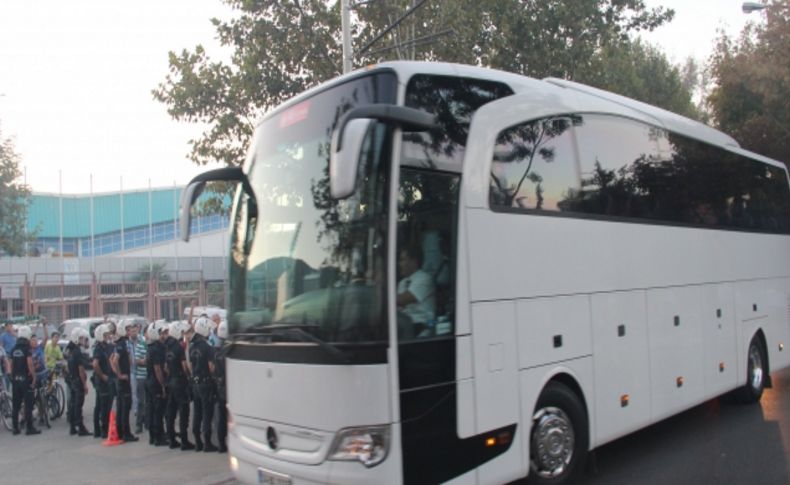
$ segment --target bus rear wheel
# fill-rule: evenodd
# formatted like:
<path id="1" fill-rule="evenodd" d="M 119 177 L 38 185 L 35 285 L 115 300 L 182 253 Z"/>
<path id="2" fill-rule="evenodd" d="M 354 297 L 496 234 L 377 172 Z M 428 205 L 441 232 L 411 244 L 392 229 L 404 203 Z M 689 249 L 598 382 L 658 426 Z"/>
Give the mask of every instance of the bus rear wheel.
<path id="1" fill-rule="evenodd" d="M 588 426 L 585 408 L 575 393 L 568 387 L 558 382 L 549 382 L 538 400 L 532 419 L 530 446 L 530 470 L 527 481 L 528 484 L 557 485 L 571 483 L 582 468 L 586 457 L 589 439 L 588 434 Z"/>
<path id="2" fill-rule="evenodd" d="M 761 341 L 756 334 L 750 343 L 747 355 L 747 382 L 738 392 L 737 396 L 742 403 L 751 404 L 759 402 L 765 389 L 767 373 L 767 362 L 766 353 Z"/>

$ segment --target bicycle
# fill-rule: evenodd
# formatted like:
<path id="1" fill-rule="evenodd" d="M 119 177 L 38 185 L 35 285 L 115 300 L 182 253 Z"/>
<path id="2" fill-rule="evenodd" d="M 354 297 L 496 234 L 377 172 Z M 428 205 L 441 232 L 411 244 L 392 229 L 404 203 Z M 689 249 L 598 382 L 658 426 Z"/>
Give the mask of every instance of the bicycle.
<path id="1" fill-rule="evenodd" d="M 54 420 L 60 418 L 64 413 L 66 406 L 66 396 L 64 387 L 57 379 L 63 375 L 64 363 L 58 362 L 50 373 L 49 380 L 47 384 L 45 397 L 46 407 L 48 411 L 48 416 L 50 420 Z"/>
<path id="2" fill-rule="evenodd" d="M 12 414 L 12 398 L 5 385 L 5 377 L 0 376 L 0 420 L 2 420 L 3 425 L 8 431 L 12 431 L 13 427 Z"/>

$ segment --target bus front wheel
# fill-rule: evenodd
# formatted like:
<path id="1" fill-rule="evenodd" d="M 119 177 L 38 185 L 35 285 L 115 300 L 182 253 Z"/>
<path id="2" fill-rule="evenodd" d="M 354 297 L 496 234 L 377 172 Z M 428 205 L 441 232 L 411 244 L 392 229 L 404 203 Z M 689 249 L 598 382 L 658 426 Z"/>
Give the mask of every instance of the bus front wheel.
<path id="1" fill-rule="evenodd" d="M 530 446 L 530 471 L 526 482 L 530 484 L 555 485 L 570 483 L 583 467 L 589 442 L 586 410 L 577 395 L 568 387 L 558 382 L 550 382 L 543 391 L 537 403 L 532 419 Z"/>
<path id="2" fill-rule="evenodd" d="M 741 402 L 748 404 L 756 403 L 760 401 L 762 395 L 766 385 L 767 361 L 765 349 L 758 335 L 755 335 L 750 343 L 747 358 L 747 382 L 738 392 L 738 397 Z"/>

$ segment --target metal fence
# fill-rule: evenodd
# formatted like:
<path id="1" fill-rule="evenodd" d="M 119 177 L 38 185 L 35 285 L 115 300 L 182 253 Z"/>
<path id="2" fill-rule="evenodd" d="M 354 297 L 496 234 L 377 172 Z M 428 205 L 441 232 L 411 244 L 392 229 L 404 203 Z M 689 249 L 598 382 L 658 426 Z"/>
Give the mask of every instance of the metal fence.
<path id="1" fill-rule="evenodd" d="M 70 318 L 80 318 L 110 314 L 136 314 L 152 320 L 162 318 L 170 320 L 181 319 L 185 308 L 195 301 L 200 305 L 214 305 L 226 308 L 226 280 L 205 280 L 203 270 L 175 270 L 149 274 L 125 271 L 52 273 L 34 273 L 30 279 L 25 273 L 0 274 L 0 319 L 10 318 L 31 314 L 37 314 L 47 318 L 51 323 L 58 323 Z"/>

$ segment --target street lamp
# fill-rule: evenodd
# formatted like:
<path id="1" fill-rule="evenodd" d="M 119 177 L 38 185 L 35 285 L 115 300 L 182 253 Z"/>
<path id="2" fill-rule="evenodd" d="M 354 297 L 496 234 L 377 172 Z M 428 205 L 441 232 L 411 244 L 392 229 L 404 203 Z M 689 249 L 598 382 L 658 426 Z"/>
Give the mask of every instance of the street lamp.
<path id="1" fill-rule="evenodd" d="M 748 14 L 756 11 L 765 10 L 768 6 L 764 4 L 756 2 L 744 2 L 742 5 L 742 12 Z"/>

